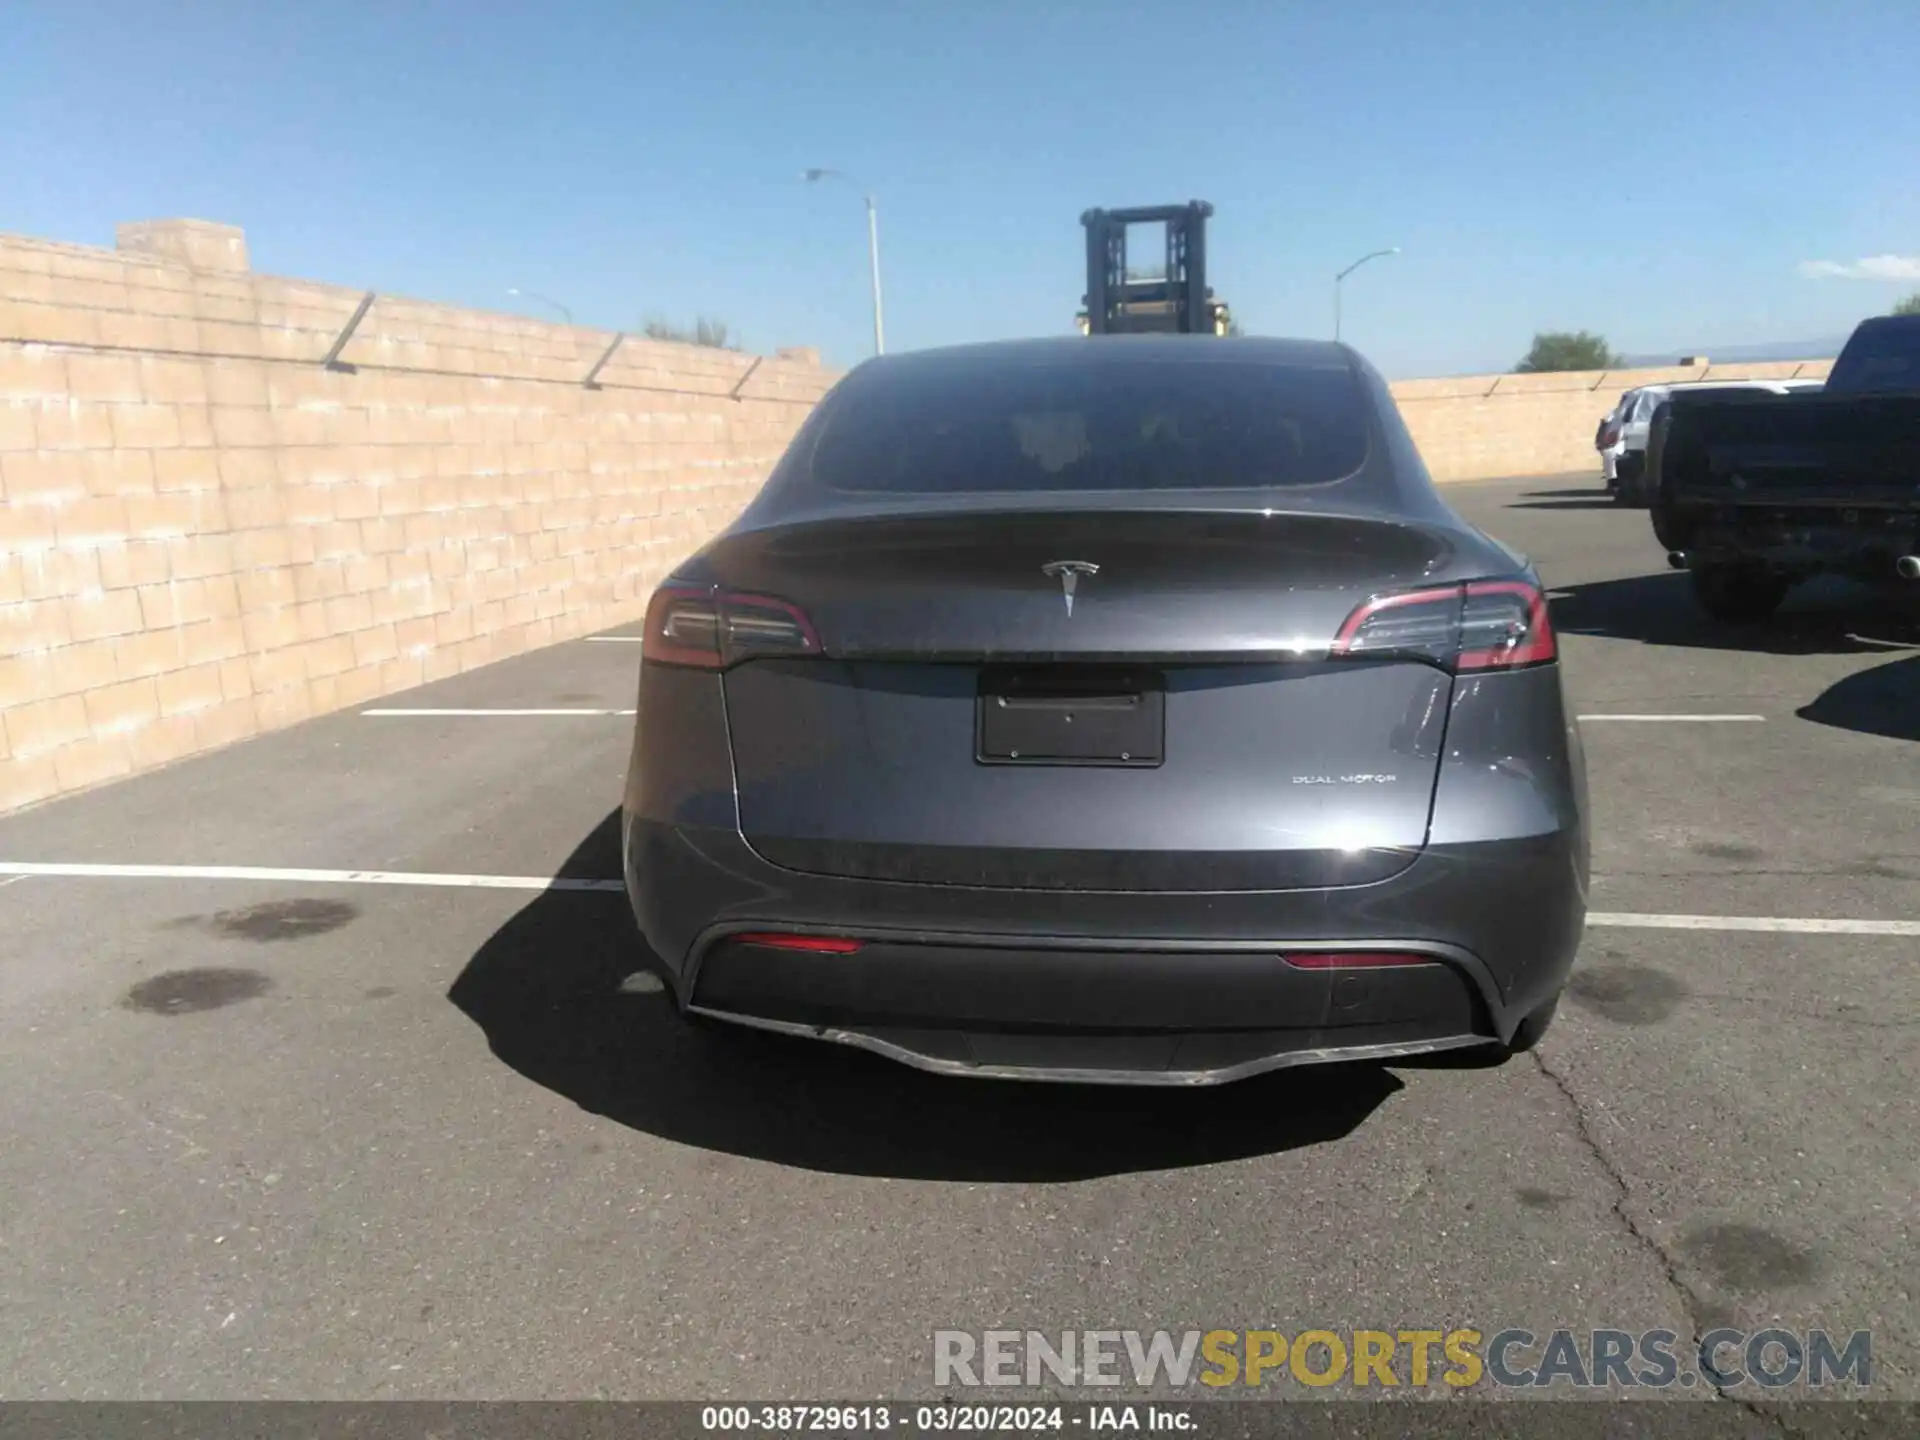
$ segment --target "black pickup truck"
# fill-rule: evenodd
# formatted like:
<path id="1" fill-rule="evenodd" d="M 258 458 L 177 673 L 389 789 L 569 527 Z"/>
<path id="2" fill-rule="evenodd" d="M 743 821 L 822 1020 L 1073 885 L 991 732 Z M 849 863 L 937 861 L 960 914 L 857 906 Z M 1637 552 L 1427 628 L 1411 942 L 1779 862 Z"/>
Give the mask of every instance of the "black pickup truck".
<path id="1" fill-rule="evenodd" d="M 1802 394 L 1690 395 L 1678 391 L 1654 420 L 1647 459 L 1653 529 L 1674 567 L 1688 570 L 1696 599 L 1715 618 L 1752 623 L 1770 616 L 1794 585 L 1823 573 L 1837 573 L 1876 587 L 1910 588 L 1920 598 L 1920 316 L 1887 316 L 1860 323 L 1834 364 L 1822 391 Z"/>

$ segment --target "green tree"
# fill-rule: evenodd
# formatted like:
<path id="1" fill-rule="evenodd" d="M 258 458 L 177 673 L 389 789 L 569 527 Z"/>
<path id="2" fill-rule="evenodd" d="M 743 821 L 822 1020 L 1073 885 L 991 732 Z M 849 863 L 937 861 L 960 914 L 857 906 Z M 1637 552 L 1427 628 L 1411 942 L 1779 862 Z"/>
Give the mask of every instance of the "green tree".
<path id="1" fill-rule="evenodd" d="M 1609 347 L 1603 337 L 1584 331 L 1574 332 L 1537 332 L 1527 354 L 1515 368 L 1515 373 L 1533 373 L 1614 369 L 1622 361 Z"/>
<path id="2" fill-rule="evenodd" d="M 1898 316 L 1920 315 L 1920 292 L 1916 292 L 1896 303 L 1892 309 L 1891 314 Z"/>

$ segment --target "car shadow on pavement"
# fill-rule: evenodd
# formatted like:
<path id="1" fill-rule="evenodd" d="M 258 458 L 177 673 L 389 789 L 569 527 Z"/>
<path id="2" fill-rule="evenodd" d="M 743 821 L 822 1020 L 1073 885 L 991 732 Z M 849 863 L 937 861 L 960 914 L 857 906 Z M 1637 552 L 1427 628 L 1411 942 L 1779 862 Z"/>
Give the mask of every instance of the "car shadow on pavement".
<path id="1" fill-rule="evenodd" d="M 1652 645 L 1783 655 L 1872 653 L 1920 641 L 1914 615 L 1868 599 L 1839 582 L 1814 582 L 1790 595 L 1782 609 L 1766 621 L 1748 625 L 1722 624 L 1704 613 L 1694 600 L 1686 574 L 1670 571 L 1563 586 L 1550 586 L 1552 618 L 1559 632 L 1633 640 Z"/>
<path id="2" fill-rule="evenodd" d="M 1577 489 L 1527 492 L 1504 507 L 1512 509 L 1566 510 L 1600 509 L 1623 510 L 1629 508 L 1616 501 L 1603 486 L 1597 489 Z"/>
<path id="3" fill-rule="evenodd" d="M 1378 1065 L 1318 1066 L 1200 1090 L 1020 1084 L 939 1077 L 843 1047 L 728 1027 L 688 1025 L 664 994 L 623 994 L 622 983 L 649 961 L 623 894 L 549 889 L 521 910 L 479 948 L 449 991 L 449 999 L 482 1029 L 497 1057 L 522 1076 L 622 1125 L 683 1144 L 819 1171 L 898 1178 L 985 1182 L 1054 1182 L 1223 1162 L 1339 1140 L 1359 1127 L 1403 1082 Z M 603 880 L 621 874 L 617 811 L 581 842 L 558 875 Z"/>
<path id="4" fill-rule="evenodd" d="M 1920 656 L 1910 656 L 1849 675 L 1828 688 L 1812 702 L 1794 712 L 1799 718 L 1823 725 L 1900 740 L 1920 741 Z"/>

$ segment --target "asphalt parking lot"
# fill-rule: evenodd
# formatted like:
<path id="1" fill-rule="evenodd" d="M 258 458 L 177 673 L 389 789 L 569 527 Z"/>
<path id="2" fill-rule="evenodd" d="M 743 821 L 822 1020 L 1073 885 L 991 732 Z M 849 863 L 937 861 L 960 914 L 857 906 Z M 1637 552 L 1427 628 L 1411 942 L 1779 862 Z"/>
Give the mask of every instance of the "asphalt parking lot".
<path id="1" fill-rule="evenodd" d="M 337 715 L 0 822 L 0 1398 L 916 1397 L 931 1394 L 935 1329 L 1532 1328 L 1872 1330 L 1875 1394 L 1920 1399 L 1920 636 L 1837 595 L 1797 596 L 1775 626 L 1747 635 L 1699 620 L 1639 514 L 1606 505 L 1588 476 L 1448 487 L 1463 512 L 1535 557 L 1550 585 L 1587 746 L 1595 813 L 1595 914 L 1568 1002 L 1540 1053 L 1500 1067 L 1438 1063 L 1283 1073 L 1216 1090 L 1167 1094 L 943 1081 L 856 1053 L 755 1035 L 716 1039 L 682 1029 L 659 996 L 619 993 L 635 959 L 615 833 L 638 656 L 631 643 L 577 641 L 383 701 L 380 710 L 588 712 Z"/>

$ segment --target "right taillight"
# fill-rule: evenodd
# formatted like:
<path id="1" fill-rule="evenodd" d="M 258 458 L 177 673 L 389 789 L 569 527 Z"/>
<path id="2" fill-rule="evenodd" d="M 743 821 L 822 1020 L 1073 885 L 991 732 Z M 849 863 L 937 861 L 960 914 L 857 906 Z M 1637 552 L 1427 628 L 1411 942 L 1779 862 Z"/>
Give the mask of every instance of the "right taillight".
<path id="1" fill-rule="evenodd" d="M 799 657 L 820 654 L 820 641 L 808 617 L 797 606 L 777 598 L 669 581 L 655 592 L 650 602 L 645 623 L 642 657 L 648 662 L 718 670 L 748 659 L 776 656 Z"/>
<path id="2" fill-rule="evenodd" d="M 1462 610 L 1460 644 L 1454 667 L 1458 669 L 1518 669 L 1549 663 L 1557 659 L 1557 646 L 1551 623 L 1547 598 L 1540 588 L 1523 580 L 1472 582 L 1466 585 Z"/>
<path id="3" fill-rule="evenodd" d="M 1335 656 L 1421 658 L 1454 670 L 1521 669 L 1553 662 L 1558 654 L 1545 595 L 1538 586 L 1524 580 L 1493 580 L 1378 596 L 1357 607 L 1341 627 L 1330 650 Z"/>

